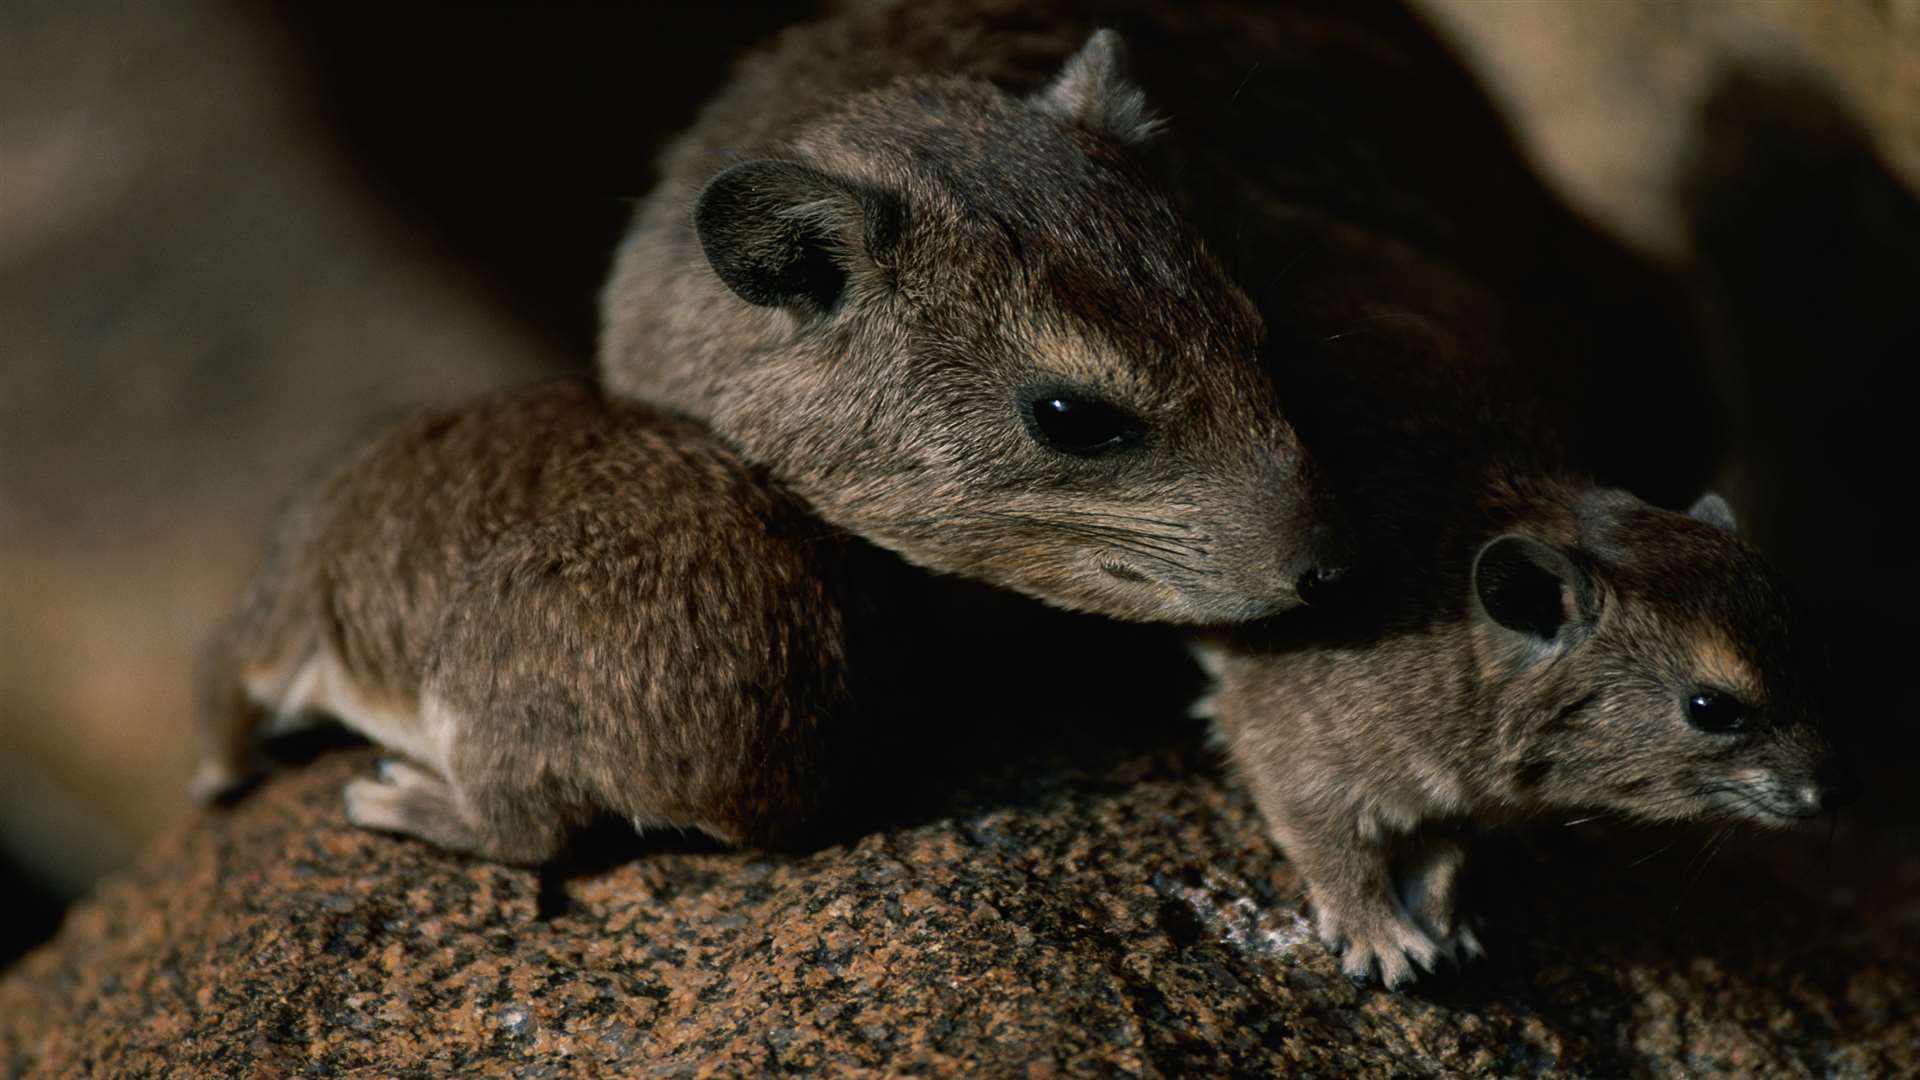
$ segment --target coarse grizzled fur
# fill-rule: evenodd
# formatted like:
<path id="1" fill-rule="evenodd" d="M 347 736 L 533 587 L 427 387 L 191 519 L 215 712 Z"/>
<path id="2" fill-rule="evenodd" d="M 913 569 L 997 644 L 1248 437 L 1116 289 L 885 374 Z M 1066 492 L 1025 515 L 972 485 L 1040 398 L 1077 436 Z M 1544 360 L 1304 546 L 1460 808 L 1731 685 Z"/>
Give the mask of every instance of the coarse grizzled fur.
<path id="1" fill-rule="evenodd" d="M 819 827 L 837 739 L 848 733 L 853 697 L 847 656 L 863 607 L 845 587 L 860 546 L 813 518 L 802 505 L 691 422 L 636 403 L 609 402 L 589 386 L 557 381 L 412 418 L 376 439 L 290 505 L 244 602 L 205 652 L 200 684 L 208 754 L 196 787 L 204 798 L 232 795 L 259 769 L 258 736 L 331 716 L 398 756 L 345 792 L 350 820 L 503 861 L 537 863 L 556 857 L 575 827 L 611 814 L 640 827 L 694 827 L 731 843 L 790 844 Z"/>

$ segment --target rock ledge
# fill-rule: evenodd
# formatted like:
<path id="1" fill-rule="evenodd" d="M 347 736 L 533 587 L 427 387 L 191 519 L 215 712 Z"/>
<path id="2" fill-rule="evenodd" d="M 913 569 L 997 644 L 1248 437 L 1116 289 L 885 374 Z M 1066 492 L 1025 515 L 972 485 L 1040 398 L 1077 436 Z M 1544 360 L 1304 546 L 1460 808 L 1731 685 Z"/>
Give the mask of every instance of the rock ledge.
<path id="1" fill-rule="evenodd" d="M 1352 987 L 1311 937 L 1289 866 L 1270 852 L 1246 797 L 1196 748 L 1186 745 L 991 777 L 956 798 L 952 813 L 795 858 L 656 845 L 565 876 L 491 866 L 346 827 L 338 788 L 369 761 L 367 751 L 336 753 L 276 778 L 233 811 L 207 815 L 160 844 L 71 915 L 60 935 L 0 980 L 0 1066 L 9 1075 L 516 1075 L 737 1075 L 819 1070 L 838 1075 L 1665 1075 L 1882 1076 L 1920 1071 L 1915 867 L 1886 856 L 1916 850 L 1906 838 L 1846 828 L 1822 862 L 1823 836 L 1758 837 L 1722 854 L 1688 889 L 1684 857 L 1629 864 L 1670 837 L 1557 834 L 1489 845 L 1478 865 L 1490 962 L 1399 996 Z M 1697 851 L 1705 837 L 1682 834 L 1675 852 Z"/>

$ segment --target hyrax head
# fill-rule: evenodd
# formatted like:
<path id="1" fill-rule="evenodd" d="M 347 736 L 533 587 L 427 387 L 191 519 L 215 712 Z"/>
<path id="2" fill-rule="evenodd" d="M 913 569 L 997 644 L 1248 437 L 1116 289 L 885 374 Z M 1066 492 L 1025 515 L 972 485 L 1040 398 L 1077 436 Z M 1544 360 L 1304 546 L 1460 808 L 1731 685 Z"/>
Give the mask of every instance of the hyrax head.
<path id="1" fill-rule="evenodd" d="M 1117 36 L 1098 32 L 1039 95 L 1024 99 L 971 79 L 908 80 L 859 98 L 798 134 L 783 158 L 745 161 L 714 177 L 696 202 L 695 226 L 709 265 L 759 331 L 753 362 L 715 393 L 714 426 L 807 497 L 824 517 L 933 570 L 966 574 L 1070 608 L 1165 622 L 1229 622 L 1275 613 L 1299 602 L 1302 589 L 1343 569 L 1344 546 L 1318 482 L 1255 359 L 1264 331 L 1256 313 L 1134 159 L 1153 127 L 1139 92 L 1124 78 Z"/>
<path id="2" fill-rule="evenodd" d="M 1858 794 L 1858 781 L 1829 738 L 1823 707 L 1824 648 L 1779 577 L 1735 532 L 1732 514 L 1718 495 L 1705 495 L 1687 515 L 1662 511 L 1619 493 L 1598 493 L 1581 506 L 1574 544 L 1552 544 L 1526 535 L 1504 535 L 1483 546 L 1474 563 L 1471 607 L 1482 662 L 1495 677 L 1511 759 L 1515 802 L 1612 810 L 1645 820 L 1714 819 L 1780 825 L 1836 808 Z"/>

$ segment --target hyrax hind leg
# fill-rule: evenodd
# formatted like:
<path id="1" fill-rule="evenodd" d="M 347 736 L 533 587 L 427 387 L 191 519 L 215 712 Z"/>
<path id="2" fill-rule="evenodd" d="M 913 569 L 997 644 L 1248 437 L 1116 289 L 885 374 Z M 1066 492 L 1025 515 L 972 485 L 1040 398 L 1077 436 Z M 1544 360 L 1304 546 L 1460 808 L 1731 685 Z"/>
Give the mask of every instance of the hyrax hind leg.
<path id="1" fill-rule="evenodd" d="M 457 715 L 430 693 L 424 696 L 410 747 L 387 746 L 405 751 L 412 760 L 383 758 L 374 776 L 351 781 L 344 789 L 346 816 L 356 826 L 416 838 L 448 850 L 511 863 L 541 863 L 558 855 L 572 821 L 530 792 L 516 789 L 509 774 L 496 774 L 474 752 L 468 738 L 473 718 Z"/>
<path id="2" fill-rule="evenodd" d="M 392 759 L 382 761 L 376 776 L 352 781 L 343 790 L 348 821 L 363 828 L 413 837 L 447 850 L 509 863 L 538 864 L 557 857 L 565 842 L 569 822 L 535 804 L 519 802 L 496 790 L 469 796 L 454 783 L 422 767 Z"/>
<path id="3" fill-rule="evenodd" d="M 451 850 L 476 853 L 481 845 L 480 838 L 460 807 L 457 794 L 443 778 L 419 766 L 395 759 L 382 759 L 375 777 L 352 780 L 344 789 L 347 820 L 363 828 L 412 836 Z"/>
<path id="4" fill-rule="evenodd" d="M 413 837 L 452 851 L 511 863 L 543 863 L 558 854 L 565 837 L 564 822 L 536 814 L 510 824 L 502 820 L 501 811 L 512 808 L 496 800 L 485 812 L 475 812 L 454 784 L 422 766 L 389 758 L 380 763 L 376 776 L 349 782 L 344 791 L 347 820 L 363 828 Z"/>

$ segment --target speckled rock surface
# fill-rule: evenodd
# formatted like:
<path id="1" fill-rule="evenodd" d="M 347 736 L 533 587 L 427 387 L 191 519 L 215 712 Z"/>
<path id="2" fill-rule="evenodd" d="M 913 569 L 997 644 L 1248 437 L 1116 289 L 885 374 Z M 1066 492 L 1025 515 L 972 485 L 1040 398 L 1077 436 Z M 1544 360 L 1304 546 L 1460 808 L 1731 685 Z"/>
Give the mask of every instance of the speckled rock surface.
<path id="1" fill-rule="evenodd" d="M 1185 731 L 1170 745 L 1008 766 L 952 796 L 945 809 L 809 855 L 783 856 L 639 845 L 560 875 L 484 865 L 344 825 L 337 790 L 370 760 L 366 751 L 337 752 L 276 778 L 233 811 L 206 815 L 160 844 L 73 914 L 59 936 L 0 980 L 0 1066 L 10 1075 L 593 1075 L 728 1076 L 811 1070 L 840 1075 L 1671 1075 L 1885 1076 L 1920 1070 L 1920 894 L 1911 822 L 1730 841 L 1704 870 L 1692 858 L 1709 836 L 1559 828 L 1483 845 L 1478 870 L 1489 962 L 1400 996 L 1352 987 L 1311 939 L 1288 864 L 1273 855 L 1243 794 Z"/>

